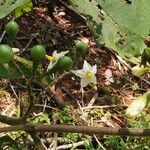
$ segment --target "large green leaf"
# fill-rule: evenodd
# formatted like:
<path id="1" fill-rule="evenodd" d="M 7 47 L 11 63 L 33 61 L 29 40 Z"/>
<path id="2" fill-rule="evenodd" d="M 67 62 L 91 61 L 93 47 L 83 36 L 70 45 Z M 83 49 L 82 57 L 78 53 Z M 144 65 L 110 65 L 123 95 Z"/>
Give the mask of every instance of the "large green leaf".
<path id="1" fill-rule="evenodd" d="M 142 35 L 143 35 L 147 34 L 148 30 L 146 28 L 149 24 L 145 24 L 147 25 L 143 31 L 144 32 L 140 31 L 139 34 L 132 29 L 137 29 L 136 26 L 138 21 L 134 22 L 134 20 L 137 20 L 136 16 L 137 17 L 136 11 L 133 11 L 133 15 L 131 10 L 136 7 L 135 6 L 130 10 L 128 15 L 127 17 L 126 10 L 125 11 L 126 13 L 123 12 L 122 9 L 124 10 L 123 5 L 125 8 L 128 7 L 132 7 L 123 0 L 112 0 L 113 1 L 105 0 L 91 0 L 93 1 L 85 0 L 71 0 L 72 5 L 73 7 L 78 13 L 83 15 L 89 18 L 91 18 L 87 16 L 91 16 L 92 18 L 90 21 L 92 20 L 94 22 L 92 27 L 91 25 L 90 27 L 95 37 L 96 34 L 96 41 L 100 43 L 104 42 L 107 47 L 111 48 L 124 58 L 128 60 L 133 63 L 138 63 L 140 58 L 136 58 L 142 53 L 145 46 L 144 44 Z M 122 8 L 120 8 L 120 14 L 118 13 L 113 12 L 109 14 L 112 8 L 113 11 L 113 4 L 114 5 L 114 7 L 118 7 L 116 5 L 122 6 Z M 123 17 L 119 20 L 123 20 L 122 22 L 116 19 L 114 19 L 118 17 Z M 140 14 L 140 18 L 138 18 L 140 21 L 140 19 L 144 13 L 143 12 Z M 117 8 L 116 12 L 119 12 L 119 8 Z M 141 10 L 145 8 L 140 8 L 136 10 Z M 132 22 L 129 22 L 131 18 L 132 18 Z M 108 8 L 109 11 L 107 11 L 107 6 Z M 128 18 L 129 14 L 130 16 L 128 20 Z M 141 26 L 139 25 L 140 30 Z M 115 16 L 115 18 L 112 17 Z M 101 28 L 98 27 L 101 26 Z M 110 5 L 107 4 L 112 4 Z M 88 23 L 89 24 L 89 20 Z"/>
<path id="2" fill-rule="evenodd" d="M 17 8 L 22 6 L 31 1 L 29 0 L 0 0 L 0 19 L 1 19 L 5 17 L 9 14 L 14 10 Z"/>
<path id="3" fill-rule="evenodd" d="M 118 24 L 119 24 L 124 27 L 129 29 L 133 32 L 139 35 L 145 36 L 145 35 L 149 34 L 150 28 L 150 0 L 132 0 L 130 4 L 125 0 L 96 0 L 97 2 L 110 17 L 111 18 Z"/>

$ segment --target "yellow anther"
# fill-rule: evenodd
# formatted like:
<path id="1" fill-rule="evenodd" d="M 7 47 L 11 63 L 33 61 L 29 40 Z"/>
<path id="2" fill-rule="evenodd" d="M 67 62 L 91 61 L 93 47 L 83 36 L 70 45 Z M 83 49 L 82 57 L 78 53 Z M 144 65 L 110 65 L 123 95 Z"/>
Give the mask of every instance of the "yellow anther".
<path id="1" fill-rule="evenodd" d="M 91 78 L 93 74 L 91 74 L 93 73 L 89 71 L 84 75 L 88 78 Z"/>
<path id="2" fill-rule="evenodd" d="M 50 61 L 54 60 L 53 59 L 53 57 L 48 55 L 46 55 L 46 58 Z"/>

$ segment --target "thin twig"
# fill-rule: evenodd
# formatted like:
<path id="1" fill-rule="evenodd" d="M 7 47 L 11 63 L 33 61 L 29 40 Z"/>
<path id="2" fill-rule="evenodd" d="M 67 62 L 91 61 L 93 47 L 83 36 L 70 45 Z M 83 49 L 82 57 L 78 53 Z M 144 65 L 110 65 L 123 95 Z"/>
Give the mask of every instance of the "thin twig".
<path id="1" fill-rule="evenodd" d="M 88 109 L 86 110 L 91 109 L 100 109 L 107 108 L 120 107 L 125 107 L 125 108 L 129 106 L 126 105 L 106 105 L 102 106 L 94 106 L 86 107 L 82 107 L 81 109 L 85 110 Z"/>
<path id="2" fill-rule="evenodd" d="M 99 146 L 104 150 L 106 150 L 103 146 L 98 139 L 96 135 L 93 135 Z"/>
<path id="3" fill-rule="evenodd" d="M 63 145 L 56 147 L 56 150 L 70 149 L 72 148 L 73 149 L 77 148 L 76 147 L 84 145 L 86 143 L 84 141 L 80 141 L 80 142 L 69 144 Z"/>
<path id="4" fill-rule="evenodd" d="M 0 44 L 2 42 L 3 38 L 5 35 L 6 31 L 3 31 L 3 32 L 0 38 Z"/>
<path id="5" fill-rule="evenodd" d="M 21 75 L 24 80 L 24 77 L 27 81 L 26 77 L 25 77 L 23 72 L 15 61 L 13 61 L 13 63 Z"/>
<path id="6" fill-rule="evenodd" d="M 146 79 L 142 77 L 138 76 L 134 76 L 145 82 L 146 84 L 150 85 L 150 82 Z"/>
<path id="7" fill-rule="evenodd" d="M 19 100 L 19 98 L 15 90 L 14 91 L 14 87 L 11 83 L 12 82 L 8 82 L 10 83 L 10 87 L 11 87 L 12 91 L 14 94 L 17 100 Z"/>
<path id="8" fill-rule="evenodd" d="M 50 83 L 50 85 L 45 88 L 49 88 L 49 86 L 52 86 L 61 80 L 68 75 L 69 75 L 73 72 L 70 71 L 68 72 L 66 72 L 61 75 L 56 79 Z"/>
<path id="9" fill-rule="evenodd" d="M 117 59 L 121 62 L 121 64 L 125 66 L 131 71 L 132 69 L 129 64 L 126 63 L 121 57 L 116 54 Z"/>
<path id="10" fill-rule="evenodd" d="M 88 107 L 92 107 L 95 102 L 96 99 L 98 95 L 98 93 L 95 93 L 94 95 L 87 106 Z"/>
<path id="11" fill-rule="evenodd" d="M 20 54 L 24 53 L 29 47 L 34 39 L 37 37 L 37 34 L 33 34 L 29 41 L 25 47 L 21 52 L 20 50 Z"/>
<path id="12" fill-rule="evenodd" d="M 40 107 L 42 107 L 52 109 L 56 111 L 57 111 L 59 110 L 51 106 L 48 106 L 44 104 L 45 105 L 39 104 L 35 104 L 35 106 Z"/>

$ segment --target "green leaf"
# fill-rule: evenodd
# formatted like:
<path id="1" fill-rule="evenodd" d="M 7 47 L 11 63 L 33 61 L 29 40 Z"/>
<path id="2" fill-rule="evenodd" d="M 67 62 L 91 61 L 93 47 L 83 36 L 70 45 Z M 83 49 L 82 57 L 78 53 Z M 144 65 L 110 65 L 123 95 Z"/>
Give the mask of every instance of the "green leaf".
<path id="1" fill-rule="evenodd" d="M 11 150 L 21 150 L 21 149 L 18 143 L 9 136 L 8 135 L 4 135 L 6 136 L 0 137 L 0 149 L 2 149 L 7 146 L 8 149 L 8 147 L 11 148 Z"/>
<path id="2" fill-rule="evenodd" d="M 96 21 L 96 23 L 99 23 L 101 19 L 101 15 L 102 16 L 97 6 L 97 2 L 94 0 L 91 1 L 87 0 L 71 0 L 71 3 L 74 9 L 79 13 L 84 16 L 85 15 L 87 15 L 92 16 L 94 21 Z"/>
<path id="3" fill-rule="evenodd" d="M 2 0 L 4 1 L 0 1 L 0 19 L 4 18 L 5 17 L 17 8 L 22 6 L 31 0 L 4 0 L 6 1 Z"/>
<path id="4" fill-rule="evenodd" d="M 1 63 L 0 65 L 0 77 L 8 79 L 20 79 L 21 77 L 21 76 L 18 71 L 11 69 L 6 69 Z"/>
<path id="5" fill-rule="evenodd" d="M 27 121 L 32 123 L 35 124 L 47 123 L 50 124 L 50 120 L 48 114 L 47 114 L 43 112 L 42 112 L 38 114 L 34 117 L 28 119 Z"/>
<path id="6" fill-rule="evenodd" d="M 25 1 L 27 2 L 23 5 L 17 8 L 13 11 L 13 15 L 16 17 L 19 17 L 25 13 L 27 13 L 31 11 L 33 6 L 32 1 L 31 0 L 27 0 L 29 1 Z"/>
<path id="7" fill-rule="evenodd" d="M 124 0 L 96 0 L 97 2 L 109 16 L 112 20 L 121 26 L 122 26 L 129 29 L 138 35 L 140 35 L 144 36 L 149 34 L 150 28 L 150 13 L 149 8 L 150 4 L 150 0 L 132 0 L 131 4 L 129 4 Z"/>
<path id="8" fill-rule="evenodd" d="M 93 1 L 85 0 L 71 0 L 72 5 L 77 12 L 87 17 L 88 19 L 88 26 L 90 23 L 90 28 L 95 38 L 96 43 L 99 45 L 103 45 L 105 42 L 105 46 L 110 48 L 117 52 L 120 56 L 131 62 L 135 64 L 139 63 L 140 60 L 139 57 L 143 51 L 143 50 L 146 46 L 144 45 L 144 41 L 142 36 L 148 33 L 149 30 L 147 22 L 145 20 L 145 25 L 138 24 L 138 27 L 136 28 L 138 21 L 134 22 L 134 20 L 140 19 L 142 17 L 144 18 L 145 16 L 143 12 L 141 13 L 142 9 L 146 14 L 144 6 L 139 7 L 141 3 L 137 5 L 138 1 L 134 7 L 129 6 L 125 1 L 117 0 L 108 1 L 106 0 L 91 0 Z M 126 12 L 125 7 L 129 11 L 127 16 L 127 10 Z M 141 14 L 139 16 L 138 13 L 139 9 Z M 138 33 L 137 31 L 139 28 L 140 32 Z M 112 10 L 114 10 L 115 7 L 116 12 Z M 126 23 L 124 23 L 125 21 L 126 19 Z M 142 28 L 146 28 L 142 30 Z M 129 15 L 129 20 L 128 18 Z M 129 21 L 132 20 L 131 22 Z"/>

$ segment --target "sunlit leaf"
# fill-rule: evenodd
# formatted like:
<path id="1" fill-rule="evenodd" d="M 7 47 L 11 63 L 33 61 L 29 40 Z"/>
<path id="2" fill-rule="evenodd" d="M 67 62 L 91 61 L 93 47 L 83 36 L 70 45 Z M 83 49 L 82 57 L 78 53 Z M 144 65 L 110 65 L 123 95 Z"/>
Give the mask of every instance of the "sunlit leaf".
<path id="1" fill-rule="evenodd" d="M 136 66 L 132 68 L 132 71 L 133 75 L 137 76 L 141 76 L 150 71 L 150 68 L 148 67 L 147 67 L 136 65 Z"/>
<path id="2" fill-rule="evenodd" d="M 28 2 L 30 0 L 4 0 L 6 1 L 2 0 L 4 1 L 0 1 L 0 19 L 4 18 L 5 17 L 17 8 L 22 6 Z"/>
<path id="3" fill-rule="evenodd" d="M 144 0 L 140 1 L 138 0 L 134 0 L 132 4 L 127 4 L 126 1 L 114 0 L 108 1 L 110 0 L 91 0 L 93 1 L 85 0 L 71 0 L 72 5 L 75 10 L 80 14 L 85 17 L 88 18 L 88 25 L 90 24 L 89 28 L 93 31 L 92 32 L 95 37 L 96 43 L 99 45 L 103 45 L 105 42 L 105 46 L 110 48 L 117 52 L 120 56 L 131 62 L 136 64 L 140 61 L 139 57 L 143 51 L 146 46 L 144 44 L 144 39 L 143 41 L 144 36 L 149 34 L 150 24 L 150 14 L 148 9 L 147 8 L 150 4 L 150 0 Z M 94 23 L 89 23 L 92 22 Z"/>
<path id="4" fill-rule="evenodd" d="M 148 92 L 139 97 L 134 100 L 129 106 L 126 111 L 126 115 L 130 117 L 135 117 L 139 115 L 143 110 L 146 106 L 149 106 L 150 100 L 150 92 Z"/>
<path id="5" fill-rule="evenodd" d="M 16 17 L 19 17 L 25 13 L 27 13 L 31 11 L 33 6 L 32 1 L 31 0 L 27 0 L 29 1 L 25 1 L 27 2 L 23 5 L 17 8 L 13 11 L 13 15 Z"/>

